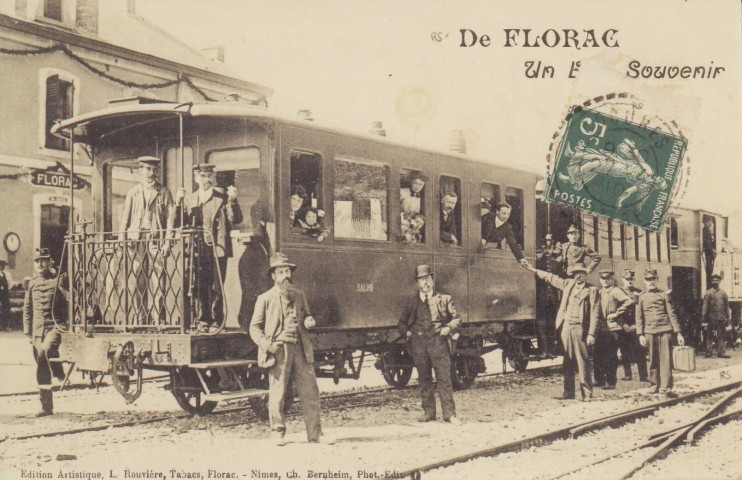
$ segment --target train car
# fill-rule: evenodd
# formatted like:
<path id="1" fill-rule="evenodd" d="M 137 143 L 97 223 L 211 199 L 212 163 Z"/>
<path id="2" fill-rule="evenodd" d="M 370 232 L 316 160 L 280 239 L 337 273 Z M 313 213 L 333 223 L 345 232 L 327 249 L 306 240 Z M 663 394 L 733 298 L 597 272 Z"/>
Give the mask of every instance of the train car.
<path id="1" fill-rule="evenodd" d="M 433 151 L 396 143 L 378 135 L 352 133 L 324 127 L 307 120 L 279 117 L 259 108 L 233 103 L 183 104 L 165 103 L 133 103 L 71 118 L 54 127 L 53 132 L 71 140 L 73 162 L 84 157 L 92 167 L 94 217 L 91 222 L 74 226 L 68 239 L 67 260 L 71 300 L 69 318 L 60 349 L 61 358 L 88 372 L 110 373 L 115 386 L 130 402 L 139 397 L 143 370 L 163 370 L 171 375 L 170 389 L 185 410 L 206 414 L 219 402 L 248 397 L 264 414 L 266 374 L 255 365 L 256 349 L 245 333 L 257 295 L 268 289 L 271 281 L 265 274 L 270 254 L 280 250 L 300 266 L 294 279 L 306 294 L 318 325 L 312 332 L 318 376 L 358 378 L 365 355 L 378 354 L 377 366 L 391 385 L 407 384 L 414 368 L 396 326 L 405 303 L 416 293 L 412 274 L 419 263 L 433 266 L 438 289 L 453 295 L 464 324 L 453 358 L 453 379 L 458 388 L 467 388 L 484 368 L 482 355 L 499 347 L 519 371 L 544 352 L 536 337 L 535 277 L 520 267 L 506 245 L 481 245 L 481 197 L 495 203 L 506 201 L 512 206 L 511 224 L 527 258 L 534 257 L 537 175 L 500 164 L 473 160 L 461 154 Z M 150 239 L 132 240 L 119 234 L 126 192 L 138 182 L 135 159 L 143 154 L 161 158 L 162 183 L 173 193 L 180 187 L 193 190 L 192 164 L 214 164 L 220 186 L 235 185 L 245 218 L 231 233 L 234 255 L 229 259 L 225 283 L 225 321 L 215 333 L 198 333 L 195 328 L 195 289 L 200 274 L 193 259 L 203 240 L 202 233 L 183 224 L 173 233 L 168 257 Z M 427 180 L 419 205 L 426 222 L 416 243 L 403 237 L 400 196 L 413 174 L 423 174 Z M 311 206 L 321 210 L 328 235 L 321 239 L 293 226 L 290 194 L 301 185 Z M 455 210 L 457 241 L 447 245 L 440 240 L 440 201 L 444 192 L 456 192 L 458 200 Z M 148 280 L 142 295 L 140 263 L 160 265 L 154 285 Z"/>

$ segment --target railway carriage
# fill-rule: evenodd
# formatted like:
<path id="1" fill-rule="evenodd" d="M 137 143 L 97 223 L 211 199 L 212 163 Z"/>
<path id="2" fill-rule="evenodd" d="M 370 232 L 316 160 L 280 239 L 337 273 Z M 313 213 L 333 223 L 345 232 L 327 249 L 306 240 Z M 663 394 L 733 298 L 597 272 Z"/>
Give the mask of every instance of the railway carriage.
<path id="1" fill-rule="evenodd" d="M 94 219 L 71 227 L 65 253 L 71 300 L 59 357 L 85 371 L 110 374 L 114 385 L 130 403 L 141 394 L 143 370 L 160 370 L 170 374 L 169 388 L 183 409 L 201 414 L 210 412 L 218 402 L 248 398 L 259 414 L 266 415 L 266 372 L 256 366 L 256 349 L 246 332 L 257 296 L 271 286 L 266 271 L 271 253 L 280 250 L 300 266 L 294 277 L 299 288 L 305 291 L 318 326 L 311 331 L 317 376 L 358 379 L 364 359 L 373 354 L 388 384 L 404 387 L 414 367 L 396 325 L 406 302 L 415 294 L 412 272 L 419 263 L 432 265 L 439 289 L 452 295 L 464 323 L 452 354 L 454 386 L 466 389 L 484 369 L 482 355 L 499 348 L 512 366 L 522 372 L 530 360 L 548 357 L 547 345 L 555 340 L 547 328 L 551 321 L 538 306 L 535 276 L 520 267 L 506 244 L 481 246 L 481 198 L 512 205 L 510 223 L 527 259 L 534 259 L 538 239 L 549 232 L 562 241 L 570 223 L 581 224 L 585 241 L 604 257 L 601 268 L 658 268 L 670 287 L 672 274 L 669 229 L 659 236 L 538 199 L 541 176 L 492 161 L 477 161 L 459 153 L 433 151 L 397 143 L 378 135 L 352 133 L 321 126 L 311 121 L 277 116 L 257 107 L 233 103 L 194 104 L 119 102 L 117 106 L 68 119 L 53 128 L 53 133 L 70 139 L 73 168 L 83 157 L 92 167 Z M 198 333 L 195 324 L 200 273 L 196 258 L 203 242 L 203 231 L 181 223 L 177 213 L 175 230 L 161 233 L 172 247 L 165 256 L 162 241 L 121 239 L 119 233 L 125 192 L 138 182 L 135 159 L 143 154 L 161 158 L 162 183 L 171 191 L 193 189 L 192 165 L 214 164 L 220 186 L 235 185 L 244 218 L 231 233 L 234 255 L 229 259 L 224 283 L 225 321 L 214 333 Z M 426 220 L 416 243 L 404 238 L 400 196 L 414 173 L 428 179 L 420 197 L 420 212 Z M 320 239 L 293 225 L 290 195 L 300 186 L 306 194 L 306 206 L 321 211 L 326 234 Z M 455 191 L 458 201 L 455 210 L 457 242 L 448 245 L 440 240 L 441 195 Z"/>

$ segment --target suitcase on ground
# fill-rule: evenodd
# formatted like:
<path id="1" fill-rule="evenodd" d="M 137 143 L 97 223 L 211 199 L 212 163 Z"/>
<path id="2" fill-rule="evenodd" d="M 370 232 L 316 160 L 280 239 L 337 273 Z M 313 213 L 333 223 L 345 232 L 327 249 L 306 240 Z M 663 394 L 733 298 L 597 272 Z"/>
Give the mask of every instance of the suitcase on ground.
<path id="1" fill-rule="evenodd" d="M 685 346 L 674 346 L 672 354 L 674 368 L 677 370 L 690 372 L 695 370 L 695 351 L 693 347 Z"/>

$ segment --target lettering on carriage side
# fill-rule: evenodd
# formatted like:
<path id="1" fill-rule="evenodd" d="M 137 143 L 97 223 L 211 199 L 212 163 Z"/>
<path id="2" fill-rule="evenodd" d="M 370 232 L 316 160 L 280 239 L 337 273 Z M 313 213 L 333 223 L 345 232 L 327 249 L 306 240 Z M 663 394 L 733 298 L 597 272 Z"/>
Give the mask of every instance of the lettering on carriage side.
<path id="1" fill-rule="evenodd" d="M 374 284 L 372 283 L 358 283 L 356 287 L 357 294 L 358 293 L 373 293 L 374 289 Z"/>

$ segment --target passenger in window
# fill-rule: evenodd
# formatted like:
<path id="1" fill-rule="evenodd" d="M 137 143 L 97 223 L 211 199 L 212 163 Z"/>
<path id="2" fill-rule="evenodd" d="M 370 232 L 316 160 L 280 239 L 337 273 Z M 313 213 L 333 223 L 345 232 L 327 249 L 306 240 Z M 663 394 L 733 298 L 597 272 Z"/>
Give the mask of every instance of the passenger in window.
<path id="1" fill-rule="evenodd" d="M 424 215 L 417 213 L 409 221 L 406 230 L 403 226 L 403 240 L 409 243 L 417 244 L 418 243 L 424 243 L 423 239 L 425 219 Z"/>
<path id="2" fill-rule="evenodd" d="M 512 208 L 508 203 L 499 203 L 496 208 L 496 213 L 490 212 L 482 217 L 482 245 L 485 246 L 489 243 L 496 245 L 498 248 L 502 248 L 502 241 L 505 240 L 514 256 L 518 262 L 525 266 L 527 262 L 520 247 L 515 238 L 512 227 L 508 222 L 511 214 Z"/>
<path id="3" fill-rule="evenodd" d="M 406 220 L 410 220 L 412 216 L 421 212 L 421 205 L 423 190 L 426 182 L 426 178 L 421 172 L 413 172 L 409 178 L 410 188 L 401 188 L 400 192 L 401 212 Z"/>
<path id="4" fill-rule="evenodd" d="M 441 200 L 440 231 L 440 241 L 445 244 L 455 245 L 459 244 L 457 228 L 457 222 L 455 209 L 458 199 L 458 195 L 452 191 L 444 194 Z"/>
<path id="5" fill-rule="evenodd" d="M 297 185 L 292 190 L 290 198 L 290 213 L 289 218 L 293 227 L 299 227 L 300 220 L 304 218 L 306 211 L 309 207 L 308 203 L 309 197 L 305 189 L 302 185 Z"/>
<path id="6" fill-rule="evenodd" d="M 304 235 L 316 238 L 319 243 L 329 236 L 330 232 L 328 228 L 324 226 L 319 217 L 319 211 L 315 208 L 308 208 L 306 211 L 303 219 L 299 218 L 299 224 L 302 229 Z"/>

